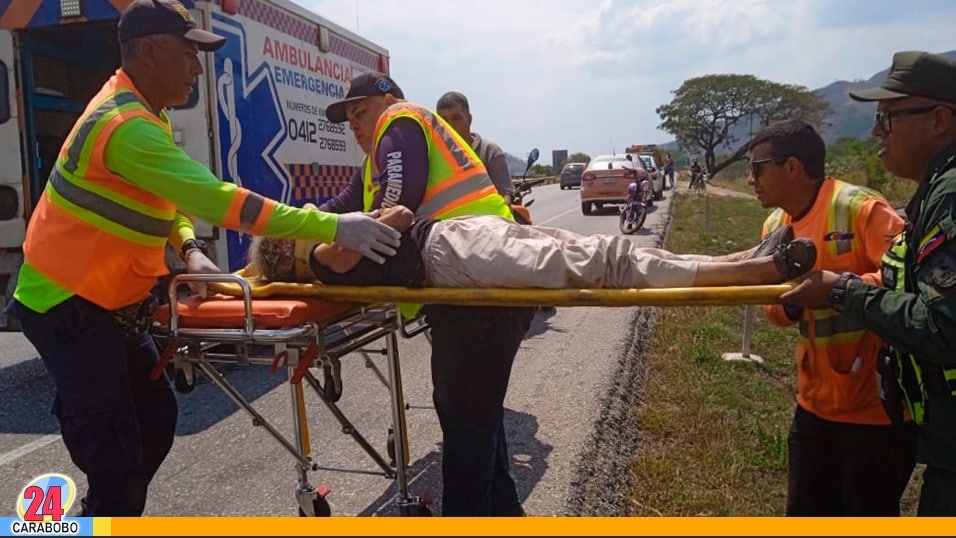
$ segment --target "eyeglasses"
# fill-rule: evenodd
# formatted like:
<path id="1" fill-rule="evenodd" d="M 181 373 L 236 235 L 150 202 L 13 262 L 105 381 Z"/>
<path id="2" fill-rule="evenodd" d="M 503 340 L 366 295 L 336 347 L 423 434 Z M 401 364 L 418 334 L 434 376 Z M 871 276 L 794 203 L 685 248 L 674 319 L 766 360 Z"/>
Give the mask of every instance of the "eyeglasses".
<path id="1" fill-rule="evenodd" d="M 755 179 L 759 178 L 762 167 L 762 165 L 770 163 L 777 164 L 781 164 L 787 161 L 791 156 L 777 156 L 750 162 L 750 168 L 751 176 Z"/>
<path id="2" fill-rule="evenodd" d="M 892 132 L 892 117 L 896 115 L 913 115 L 926 113 L 932 111 L 941 106 L 947 108 L 956 115 L 956 108 L 950 107 L 940 104 L 934 104 L 928 105 L 884 111 L 878 111 L 875 115 L 875 123 L 883 133 L 888 134 Z"/>

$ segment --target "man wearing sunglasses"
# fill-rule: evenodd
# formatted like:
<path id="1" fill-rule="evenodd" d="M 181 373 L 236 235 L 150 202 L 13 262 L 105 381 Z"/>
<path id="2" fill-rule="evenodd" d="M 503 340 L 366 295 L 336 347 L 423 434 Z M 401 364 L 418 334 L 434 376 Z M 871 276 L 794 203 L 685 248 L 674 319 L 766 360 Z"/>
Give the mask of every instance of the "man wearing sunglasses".
<path id="1" fill-rule="evenodd" d="M 788 516 L 899 516 L 899 499 L 915 466 L 916 431 L 912 423 L 892 424 L 882 407 L 877 385 L 875 365 L 882 342 L 876 334 L 862 330 L 862 325 L 830 309 L 806 309 L 790 304 L 764 306 L 769 322 L 782 327 L 797 325 L 800 335 L 795 352 L 798 374 L 797 403 L 788 439 L 788 490 L 786 512 Z M 871 273 L 870 281 L 878 285 L 880 260 L 895 235 L 903 229 L 903 221 L 880 193 L 825 176 L 826 145 L 813 126 L 803 121 L 793 120 L 773 124 L 760 131 L 750 143 L 750 183 L 764 208 L 776 208 L 764 222 L 764 237 L 790 226 L 794 236 L 811 238 L 819 254 L 814 268 Z"/>
<path id="2" fill-rule="evenodd" d="M 857 276 L 858 272 L 818 271 L 781 299 L 810 307 L 830 306 L 879 335 L 889 344 L 878 363 L 886 412 L 897 421 L 908 414 L 918 426 L 917 462 L 925 464 L 918 514 L 922 516 L 956 516 L 956 239 L 956 62 L 940 55 L 917 51 L 904 51 L 894 54 L 891 70 L 881 87 L 849 93 L 853 99 L 878 103 L 872 135 L 879 139 L 879 156 L 887 172 L 918 182 L 918 188 L 906 208 L 906 232 L 900 235 L 884 256 L 881 271 L 883 288 Z"/>

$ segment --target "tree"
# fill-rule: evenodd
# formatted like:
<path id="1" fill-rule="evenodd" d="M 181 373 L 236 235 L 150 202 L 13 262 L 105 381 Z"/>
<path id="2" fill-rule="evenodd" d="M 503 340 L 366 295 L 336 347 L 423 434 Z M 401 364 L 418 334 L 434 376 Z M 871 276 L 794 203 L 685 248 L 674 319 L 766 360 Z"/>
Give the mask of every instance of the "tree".
<path id="1" fill-rule="evenodd" d="M 720 74 L 687 79 L 674 93 L 675 97 L 670 103 L 659 106 L 656 111 L 662 120 L 659 128 L 675 136 L 682 149 L 692 151 L 696 148 L 703 152 L 705 169 L 712 175 L 733 163 L 744 158 L 749 140 L 739 140 L 743 121 L 758 121 L 758 128 L 783 119 L 800 118 L 816 126 L 820 125 L 829 112 L 829 105 L 821 96 L 801 86 L 782 84 L 760 79 L 752 75 Z M 743 142 L 730 157 L 717 164 L 716 150 L 721 147 L 733 147 Z"/>
<path id="2" fill-rule="evenodd" d="M 546 165 L 536 164 L 531 167 L 528 174 L 534 177 L 551 176 L 555 175 L 553 167 L 550 165 Z"/>
<path id="3" fill-rule="evenodd" d="M 570 155 L 566 162 L 571 163 L 586 163 L 590 161 L 590 156 L 586 154 L 581 152 L 577 152 Z"/>

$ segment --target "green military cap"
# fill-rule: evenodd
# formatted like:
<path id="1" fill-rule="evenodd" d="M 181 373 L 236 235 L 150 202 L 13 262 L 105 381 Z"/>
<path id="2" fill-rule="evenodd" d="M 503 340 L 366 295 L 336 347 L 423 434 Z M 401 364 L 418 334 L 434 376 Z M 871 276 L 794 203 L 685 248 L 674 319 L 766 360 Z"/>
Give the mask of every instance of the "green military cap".
<path id="1" fill-rule="evenodd" d="M 880 87 L 848 92 L 851 98 L 858 101 L 880 101 L 912 96 L 919 96 L 934 99 L 956 105 L 956 62 L 944 56 L 921 51 L 902 51 L 894 54 L 891 68 L 885 80 Z"/>

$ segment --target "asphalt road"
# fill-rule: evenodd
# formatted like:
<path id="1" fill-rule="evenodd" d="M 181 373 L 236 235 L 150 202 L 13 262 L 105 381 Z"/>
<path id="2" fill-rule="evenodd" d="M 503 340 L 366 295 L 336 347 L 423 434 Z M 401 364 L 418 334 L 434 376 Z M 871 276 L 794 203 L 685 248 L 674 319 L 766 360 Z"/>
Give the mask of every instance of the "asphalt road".
<path id="1" fill-rule="evenodd" d="M 627 483 L 628 457 L 637 446 L 631 408 L 640 398 L 641 348 L 654 322 L 653 309 L 570 307 L 539 313 L 517 356 L 506 402 L 506 420 L 514 474 L 526 511 L 532 515 L 615 515 L 625 499 L 617 493 Z M 179 394 L 180 422 L 173 450 L 151 486 L 145 515 L 162 516 L 280 516 L 298 513 L 293 494 L 296 476 L 293 457 L 214 385 L 205 381 L 188 394 Z M 32 346 L 19 334 L 0 333 L 0 514 L 12 513 L 17 495 L 30 479 L 42 473 L 59 472 L 72 476 L 82 494 L 86 480 L 73 465 L 58 435 L 58 425 L 49 412 L 53 388 Z M 378 466 L 339 425 L 315 394 L 306 392 L 314 459 L 325 468 L 310 474 L 311 482 L 332 488 L 328 499 L 334 515 L 394 515 L 395 481 L 382 475 Z M 429 347 L 424 335 L 399 341 L 410 445 L 410 491 L 434 497 L 433 512 L 440 513 L 440 428 L 430 401 Z M 344 392 L 339 405 L 347 417 L 384 457 L 390 414 L 388 392 L 357 353 L 342 357 Z M 534 188 L 530 210 L 535 223 L 586 233 L 618 233 L 616 211 L 612 209 L 587 217 L 581 215 L 578 190 L 563 191 L 551 185 Z M 271 376 L 267 367 L 227 366 L 222 371 L 272 424 L 291 437 L 292 425 L 289 385 L 283 376 Z M 631 238 L 644 246 L 658 245 L 668 222 L 672 191 L 665 191 L 665 199 L 651 209 L 645 228 Z M 383 357 L 375 358 L 381 371 L 387 372 Z M 383 341 L 367 347 L 382 349 Z"/>

